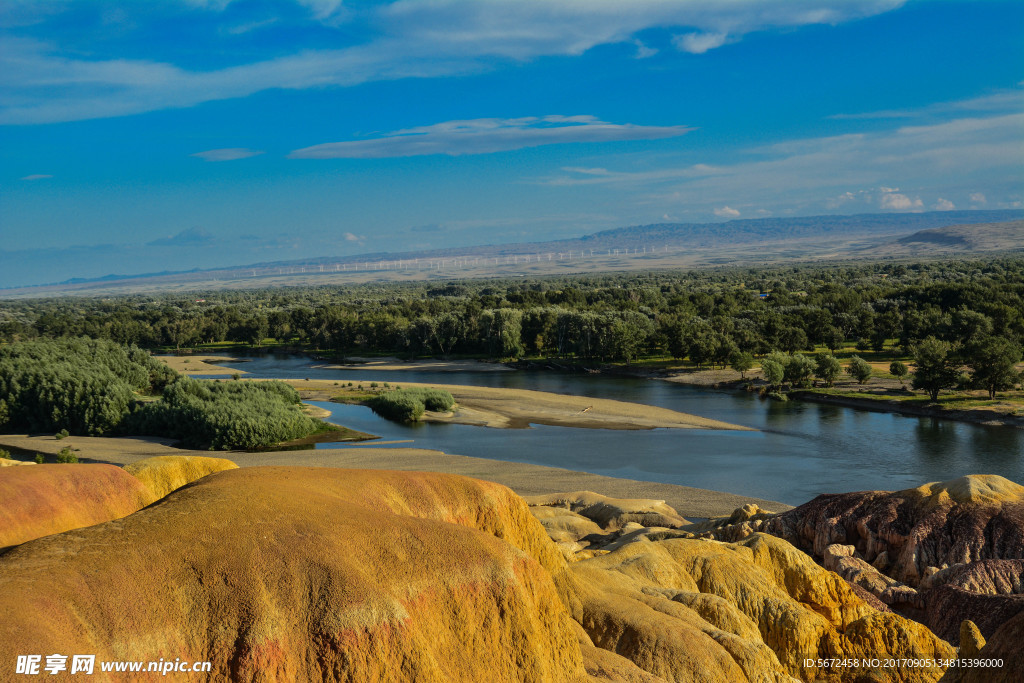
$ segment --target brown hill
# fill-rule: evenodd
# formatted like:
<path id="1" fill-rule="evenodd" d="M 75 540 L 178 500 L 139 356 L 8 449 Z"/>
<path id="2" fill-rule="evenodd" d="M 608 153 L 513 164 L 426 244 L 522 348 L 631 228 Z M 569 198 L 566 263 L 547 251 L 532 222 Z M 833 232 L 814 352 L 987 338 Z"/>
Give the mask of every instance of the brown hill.
<path id="1" fill-rule="evenodd" d="M 922 230 L 894 240 L 872 250 L 880 255 L 903 256 L 924 256 L 956 253 L 1009 251 L 1024 249 L 1024 221 L 1017 220 L 1005 222 L 958 225 Z"/>

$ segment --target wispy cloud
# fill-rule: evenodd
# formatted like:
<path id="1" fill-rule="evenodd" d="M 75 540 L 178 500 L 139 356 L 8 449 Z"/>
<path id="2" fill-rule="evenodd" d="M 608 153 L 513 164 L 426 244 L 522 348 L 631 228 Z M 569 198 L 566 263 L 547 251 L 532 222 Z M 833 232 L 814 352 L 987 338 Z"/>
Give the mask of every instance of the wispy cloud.
<path id="1" fill-rule="evenodd" d="M 173 63 L 149 61 L 112 54 L 83 57 L 60 46 L 15 38 L 6 39 L 0 59 L 0 124 L 33 124 L 118 116 L 248 96 L 271 88 L 304 89 L 331 86 L 345 87 L 373 81 L 463 75 L 547 56 L 577 56 L 598 45 L 633 42 L 639 32 L 654 28 L 687 31 L 676 43 L 681 50 L 697 53 L 740 39 L 750 32 L 815 24 L 836 24 L 889 11 L 902 5 L 905 0 L 810 0 L 782 3 L 775 0 L 606 0 L 432 0 L 401 0 L 385 5 L 350 10 L 338 0 L 298 0 L 310 10 L 311 18 L 330 24 L 348 12 L 357 12 L 372 32 L 361 42 L 333 49 L 309 49 L 297 41 L 291 53 L 218 69 L 191 70 Z M 193 6 L 222 11 L 231 0 L 186 0 Z M 650 48 L 640 44 L 636 56 L 648 56 Z"/>
<path id="2" fill-rule="evenodd" d="M 327 143 L 293 151 L 289 157 L 303 159 L 400 157 L 441 154 L 452 156 L 482 154 L 555 144 L 661 139 L 681 136 L 694 129 L 683 126 L 648 126 L 608 123 L 591 116 L 569 116 L 552 115 L 541 117 L 527 117 L 512 119 L 491 118 L 449 122 L 395 131 L 374 139 Z"/>
<path id="3" fill-rule="evenodd" d="M 1018 112 L 1024 110 L 1024 88 L 998 90 L 983 96 L 954 101 L 938 102 L 924 107 L 913 109 L 885 110 L 854 113 L 842 113 L 833 115 L 827 118 L 837 120 L 880 119 L 911 119 L 946 114 L 962 115 L 967 112 L 978 113 Z"/>
<path id="4" fill-rule="evenodd" d="M 995 205 L 1002 206 L 1019 199 L 1019 189 L 1024 183 L 1024 169 L 1019 162 L 1024 156 L 1024 141 L 1019 134 L 1024 124 L 1024 113 L 982 118 L 964 118 L 926 126 L 905 126 L 885 131 L 795 140 L 747 150 L 733 163 L 699 164 L 633 171 L 590 167 L 564 167 L 558 175 L 536 179 L 550 185 L 604 185 L 625 190 L 638 197 L 637 188 L 647 188 L 642 202 L 674 213 L 681 207 L 711 214 L 725 206 L 749 214 L 748 208 L 782 209 L 787 206 L 802 209 L 916 210 L 939 200 L 967 203 L 968 195 L 952 195 L 950 188 L 999 187 L 1002 195 Z M 976 208 L 989 200 L 978 191 L 968 198 Z"/>
<path id="5" fill-rule="evenodd" d="M 263 154 L 263 151 L 244 148 L 223 148 L 203 151 L 191 154 L 190 156 L 201 158 L 206 161 L 215 162 L 238 160 L 252 157 Z"/>
<path id="6" fill-rule="evenodd" d="M 713 212 L 715 216 L 729 218 L 736 218 L 740 216 L 741 212 L 728 206 L 724 206 L 719 208 L 715 208 Z"/>
<path id="7" fill-rule="evenodd" d="M 33 174 L 22 177 L 21 180 L 29 181 L 33 181 L 53 178 L 53 176 L 49 174 Z"/>

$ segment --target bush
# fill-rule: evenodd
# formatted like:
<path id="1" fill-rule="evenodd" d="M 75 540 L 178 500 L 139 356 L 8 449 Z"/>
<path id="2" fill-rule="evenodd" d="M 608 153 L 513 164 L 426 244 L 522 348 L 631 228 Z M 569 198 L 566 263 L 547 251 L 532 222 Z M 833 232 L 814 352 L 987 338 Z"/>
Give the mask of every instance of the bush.
<path id="1" fill-rule="evenodd" d="M 375 413 L 387 419 L 404 422 L 417 421 L 421 418 L 425 410 L 425 405 L 418 397 L 396 391 L 370 398 L 366 403 Z"/>
<path id="2" fill-rule="evenodd" d="M 62 429 L 54 435 L 57 440 L 61 440 L 68 437 L 70 435 L 67 429 Z"/>
<path id="3" fill-rule="evenodd" d="M 371 398 L 365 403 L 375 412 L 385 418 L 400 421 L 418 421 L 426 410 L 443 412 L 451 409 L 455 404 L 454 398 L 448 391 L 426 388 L 416 388 L 414 389 L 397 389 Z"/>
<path id="4" fill-rule="evenodd" d="M 70 447 L 64 447 L 59 452 L 56 458 L 56 463 L 78 463 L 78 458 L 72 451 Z"/>
<path id="5" fill-rule="evenodd" d="M 43 464 L 45 463 L 45 459 L 42 453 L 37 453 L 34 459 L 35 463 L 38 464 Z"/>
<path id="6" fill-rule="evenodd" d="M 908 373 L 908 367 L 902 362 L 897 360 L 892 362 L 889 367 L 889 372 L 899 380 L 902 386 L 904 382 L 904 379 Z"/>
<path id="7" fill-rule="evenodd" d="M 859 384 L 864 384 L 869 380 L 873 373 L 873 369 L 868 362 L 858 356 L 854 355 L 850 357 L 850 362 L 846 370 L 847 374 L 856 379 Z"/>

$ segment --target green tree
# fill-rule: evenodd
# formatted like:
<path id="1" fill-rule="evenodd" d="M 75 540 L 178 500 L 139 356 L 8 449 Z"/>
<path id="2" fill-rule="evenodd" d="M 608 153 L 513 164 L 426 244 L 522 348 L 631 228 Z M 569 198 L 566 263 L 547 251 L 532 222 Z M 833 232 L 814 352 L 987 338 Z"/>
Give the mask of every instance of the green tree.
<path id="1" fill-rule="evenodd" d="M 996 392 L 1012 388 L 1020 379 L 1020 375 L 1014 366 L 1021 360 L 1021 347 L 1007 339 L 996 337 L 985 337 L 970 347 L 968 365 L 971 369 L 971 385 L 987 390 L 990 399 L 994 399 Z"/>
<path id="2" fill-rule="evenodd" d="M 829 353 L 819 353 L 816 358 L 815 369 L 814 373 L 816 377 L 824 382 L 829 387 L 833 386 L 834 382 L 839 376 L 842 370 L 839 360 Z"/>
<path id="3" fill-rule="evenodd" d="M 801 353 L 794 353 L 787 361 L 784 368 L 784 380 L 797 387 L 804 387 L 809 386 L 811 378 L 815 369 L 815 363 Z"/>
<path id="4" fill-rule="evenodd" d="M 784 366 L 776 360 L 771 358 L 767 358 L 762 361 L 761 367 L 763 376 L 771 387 L 776 387 L 782 383 L 785 370 Z"/>
<path id="5" fill-rule="evenodd" d="M 846 373 L 856 380 L 860 384 L 864 384 L 869 380 L 873 373 L 873 368 L 868 362 L 858 356 L 851 356 L 849 364 L 846 369 Z"/>
<path id="6" fill-rule="evenodd" d="M 732 355 L 730 359 L 730 367 L 741 374 L 741 379 L 745 379 L 745 372 L 750 370 L 753 366 L 754 359 L 752 353 L 736 351 Z"/>
<path id="7" fill-rule="evenodd" d="M 897 360 L 890 363 L 889 372 L 899 380 L 901 387 L 904 383 L 904 379 L 908 373 L 908 367 L 902 362 Z"/>
<path id="8" fill-rule="evenodd" d="M 941 390 L 956 386 L 959 376 L 959 365 L 952 356 L 950 344 L 932 337 L 928 337 L 917 345 L 914 350 L 916 369 L 912 376 L 911 383 L 912 388 L 916 390 L 922 390 L 928 393 L 932 401 L 936 401 Z"/>
<path id="9" fill-rule="evenodd" d="M 516 358 L 522 356 L 525 351 L 521 338 L 522 311 L 508 307 L 485 311 L 484 319 L 487 326 L 487 338 L 491 356 L 498 358 Z"/>

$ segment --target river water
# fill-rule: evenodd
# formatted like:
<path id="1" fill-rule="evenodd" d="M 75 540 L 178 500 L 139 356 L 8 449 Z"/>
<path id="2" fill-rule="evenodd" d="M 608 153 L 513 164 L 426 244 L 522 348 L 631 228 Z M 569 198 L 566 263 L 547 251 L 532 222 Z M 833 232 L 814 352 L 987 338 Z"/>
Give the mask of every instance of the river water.
<path id="1" fill-rule="evenodd" d="M 743 392 L 710 390 L 651 379 L 520 371 L 500 372 L 364 371 L 328 369 L 315 360 L 299 356 L 260 356 L 235 365 L 255 377 L 330 379 L 340 382 L 428 382 L 518 388 L 622 400 L 651 405 L 756 428 L 758 432 L 665 429 L 626 431 L 540 426 L 518 431 L 449 424 L 404 425 L 383 420 L 363 406 L 316 403 L 332 412 L 331 421 L 390 440 L 413 440 L 396 446 L 437 449 L 456 454 L 560 467 L 603 475 L 692 486 L 764 498 L 797 505 L 821 493 L 879 489 L 897 490 L 971 474 L 997 474 L 1024 484 L 1024 438 L 1021 430 L 899 415 L 795 401 L 776 402 Z M 318 444 L 327 448 L 352 447 L 341 444 Z"/>

